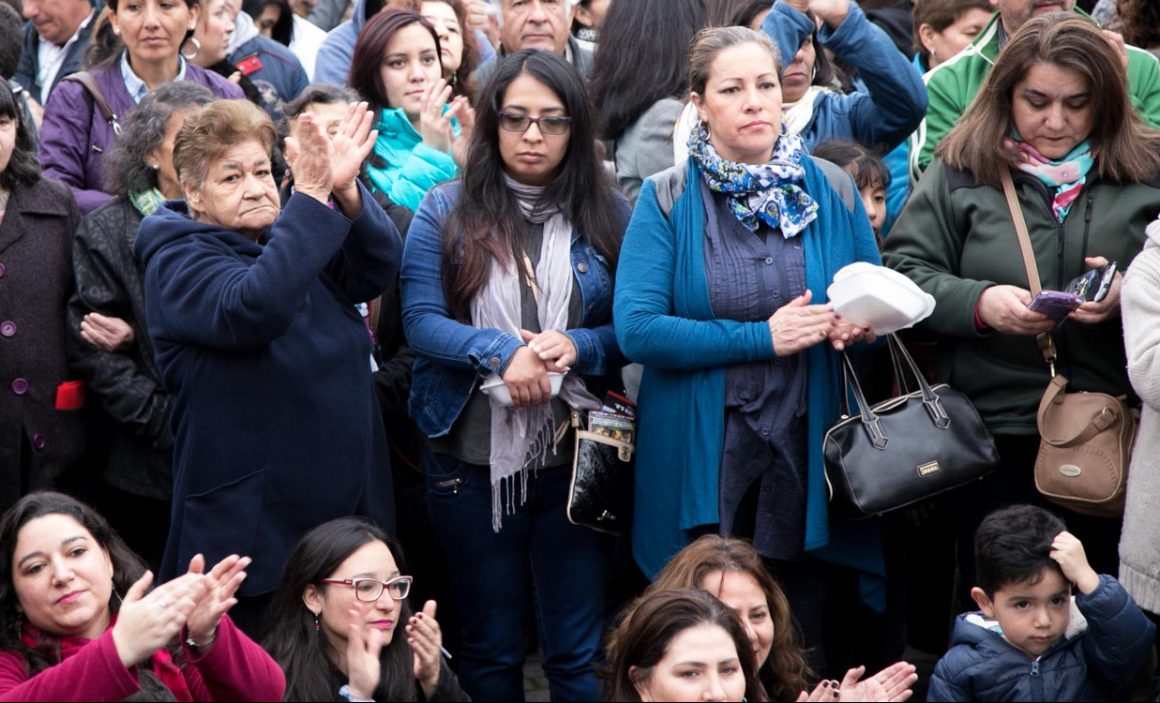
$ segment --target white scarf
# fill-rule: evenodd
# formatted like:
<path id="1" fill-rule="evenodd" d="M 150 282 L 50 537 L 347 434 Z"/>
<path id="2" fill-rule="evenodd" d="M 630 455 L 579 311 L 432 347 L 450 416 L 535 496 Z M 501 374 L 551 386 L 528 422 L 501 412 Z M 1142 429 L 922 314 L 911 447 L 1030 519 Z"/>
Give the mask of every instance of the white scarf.
<path id="1" fill-rule="evenodd" d="M 490 473 L 492 492 L 492 527 L 497 533 L 502 525 L 502 516 L 515 511 L 514 483 L 517 472 L 520 479 L 519 505 L 526 501 L 528 467 L 550 449 L 555 453 L 553 418 L 551 402 L 520 408 L 502 405 L 491 398 Z M 541 292 L 537 307 L 537 315 L 541 330 L 565 331 L 567 326 L 573 279 L 570 250 L 573 226 L 555 204 L 538 202 L 543 189 L 522 184 L 505 175 L 505 183 L 514 193 L 525 217 L 531 222 L 544 224 L 539 260 L 535 268 L 535 280 Z M 522 287 L 518 273 L 521 262 L 512 261 L 505 264 L 493 259 L 487 281 L 471 302 L 471 317 L 473 326 L 480 329 L 498 329 L 519 338 L 522 325 Z M 567 374 L 561 388 L 560 397 L 573 408 L 596 409 L 600 404 L 587 390 L 582 380 L 577 375 Z"/>
<path id="2" fill-rule="evenodd" d="M 834 91 L 823 86 L 811 85 L 799 100 L 794 103 L 782 103 L 782 122 L 786 127 L 788 134 L 796 136 L 800 134 L 810 123 L 813 117 L 814 109 L 820 95 Z"/>

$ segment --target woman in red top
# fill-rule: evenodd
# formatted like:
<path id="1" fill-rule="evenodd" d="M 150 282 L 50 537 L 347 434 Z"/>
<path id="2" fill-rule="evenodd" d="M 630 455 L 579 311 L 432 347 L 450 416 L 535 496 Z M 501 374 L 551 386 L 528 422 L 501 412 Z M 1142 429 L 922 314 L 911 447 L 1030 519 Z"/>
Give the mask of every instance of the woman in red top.
<path id="1" fill-rule="evenodd" d="M 236 700 L 281 700 L 286 684 L 278 664 L 234 625 L 226 613 L 236 602 L 234 594 L 244 578 L 249 557 L 228 556 L 206 573 L 204 559 L 199 555 L 193 558 L 187 573 L 151 590 L 153 575 L 99 514 L 83 503 L 59 493 L 41 492 L 25 496 L 0 518 L 0 640 L 0 700 L 49 701 L 84 700 L 118 700 L 133 696 L 156 700 L 201 701 Z"/>

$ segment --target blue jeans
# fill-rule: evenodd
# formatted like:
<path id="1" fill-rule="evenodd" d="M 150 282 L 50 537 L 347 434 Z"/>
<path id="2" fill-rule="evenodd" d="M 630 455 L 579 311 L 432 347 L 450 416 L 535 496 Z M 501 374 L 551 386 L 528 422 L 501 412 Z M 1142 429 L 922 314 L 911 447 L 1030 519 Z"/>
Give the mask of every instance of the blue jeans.
<path id="1" fill-rule="evenodd" d="M 528 613 L 535 612 L 543 655 L 542 663 L 553 701 L 599 701 L 600 687 L 593 667 L 602 645 L 605 589 L 608 581 L 613 542 L 609 536 L 570 523 L 565 515 L 571 473 L 568 466 L 541 470 L 529 476 L 526 503 L 504 517 L 500 533 L 492 531 L 490 467 L 466 464 L 449 456 L 423 452 L 431 518 L 446 555 L 462 625 L 461 655 L 455 664 L 462 688 L 476 701 L 524 701 L 523 665 L 527 649 Z"/>

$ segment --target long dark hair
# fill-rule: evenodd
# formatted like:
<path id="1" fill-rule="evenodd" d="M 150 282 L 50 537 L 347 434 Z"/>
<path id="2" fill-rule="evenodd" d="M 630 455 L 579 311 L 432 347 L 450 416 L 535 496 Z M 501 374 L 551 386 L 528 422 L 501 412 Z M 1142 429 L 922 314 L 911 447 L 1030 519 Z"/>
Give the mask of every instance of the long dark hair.
<path id="1" fill-rule="evenodd" d="M 652 591 L 635 604 L 616 629 L 615 645 L 609 645 L 607 675 L 609 680 L 606 695 L 608 701 L 641 701 L 636 684 L 646 678 L 665 655 L 672 641 L 684 631 L 698 626 L 713 625 L 723 628 L 733 641 L 746 685 L 745 700 L 762 700 L 761 688 L 757 678 L 754 651 L 746 633 L 734 612 L 711 594 L 697 588 Z"/>
<path id="2" fill-rule="evenodd" d="M 387 545 L 401 572 L 407 573 L 401 547 L 381 529 L 370 521 L 357 517 L 344 517 L 327 522 L 311 530 L 299 541 L 288 560 L 280 583 L 267 610 L 263 646 L 283 669 L 286 676 L 285 701 L 327 701 L 335 698 L 337 668 L 327 639 L 315 626 L 315 617 L 302 601 L 307 585 L 320 589 L 330 588 L 320 581 L 329 577 L 351 554 L 370 542 L 379 541 Z M 399 625 L 390 643 L 383 648 L 380 656 L 381 670 L 380 683 L 373 696 L 375 700 L 414 701 L 416 694 L 416 682 L 413 672 L 413 655 L 402 628 L 412 613 L 405 600 L 398 619 Z"/>
<path id="3" fill-rule="evenodd" d="M 450 236 L 444 236 L 443 274 L 450 312 L 458 319 L 467 321 L 470 302 L 487 280 L 492 259 L 510 263 L 520 247 L 525 221 L 514 196 L 504 183 L 505 164 L 500 156 L 498 114 L 509 85 L 520 75 L 530 76 L 554 92 L 571 118 L 568 148 L 555 178 L 545 189 L 540 199 L 558 206 L 563 213 L 613 269 L 617 261 L 626 221 L 597 153 L 594 118 L 582 78 L 568 62 L 553 52 L 527 49 L 504 58 L 481 93 L 474 131 L 463 173 L 461 191 L 448 220 Z"/>
<path id="4" fill-rule="evenodd" d="M 0 174 L 0 185 L 8 191 L 19 185 L 32 185 L 40 179 L 41 169 L 34 143 L 30 125 L 28 124 L 23 110 L 7 81 L 0 79 L 0 115 L 12 119 L 16 127 L 15 144 L 7 166 Z"/>
<path id="5" fill-rule="evenodd" d="M 696 33 L 710 23 L 703 0 L 634 0 L 630 2 L 616 2 L 611 5 L 600 31 L 600 40 L 595 55 L 591 86 L 593 103 L 597 106 L 600 133 L 603 139 L 615 140 L 655 103 L 666 98 L 684 98 L 688 90 L 688 47 Z"/>
<path id="6" fill-rule="evenodd" d="M 347 85 L 360 93 L 369 103 L 372 109 L 377 110 L 394 107 L 388 104 L 387 93 L 381 77 L 382 56 L 394 34 L 402 28 L 418 23 L 429 31 L 435 43 L 436 57 L 442 67 L 439 39 L 433 25 L 418 13 L 408 10 L 386 10 L 370 18 L 359 33 L 355 46 Z"/>
<path id="7" fill-rule="evenodd" d="M 21 629 L 12 625 L 22 622 L 22 618 L 14 583 L 13 558 L 20 531 L 30 521 L 43 516 L 58 514 L 72 517 L 92 535 L 97 544 L 108 551 L 113 567 L 113 590 L 108 605 L 109 613 L 117 613 L 121 604 L 120 594 L 125 593 L 146 571 L 146 565 L 126 544 L 103 517 L 89 506 L 69 496 L 60 493 L 44 491 L 27 494 L 11 507 L 0 519 L 0 620 L 5 625 L 0 628 L 0 649 L 15 652 L 28 663 L 30 674 L 35 674 L 59 662 L 59 656 L 55 647 L 48 643 L 35 647 L 28 647 L 21 640 Z"/>
<path id="8" fill-rule="evenodd" d="M 1090 136 L 1096 172 L 1102 177 L 1120 183 L 1144 181 L 1154 176 L 1160 168 L 1160 134 L 1147 127 L 1131 104 L 1125 75 L 1120 58 L 1091 19 L 1072 13 L 1052 13 L 1030 19 L 1010 39 L 999 55 L 978 94 L 956 125 L 934 151 L 950 166 L 970 172 L 981 183 L 997 188 L 1001 188 L 1001 173 L 1017 160 L 1015 152 L 1004 145 L 1014 124 L 1012 108 L 1015 87 L 1035 64 L 1049 64 L 1076 72 L 1084 78 L 1090 92 L 1089 103 L 1095 117 Z"/>

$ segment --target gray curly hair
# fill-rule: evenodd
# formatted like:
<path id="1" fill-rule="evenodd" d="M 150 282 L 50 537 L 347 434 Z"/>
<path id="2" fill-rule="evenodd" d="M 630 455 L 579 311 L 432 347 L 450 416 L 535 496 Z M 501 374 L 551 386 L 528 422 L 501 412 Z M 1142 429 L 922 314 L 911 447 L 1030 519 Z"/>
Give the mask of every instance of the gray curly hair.
<path id="1" fill-rule="evenodd" d="M 139 104 L 122 123 L 122 131 L 109 153 L 105 156 L 102 166 L 105 190 L 109 194 L 123 196 L 133 192 L 141 192 L 157 187 L 157 173 L 148 163 L 147 156 L 163 144 L 168 121 L 174 112 L 203 107 L 217 99 L 208 88 L 188 81 L 175 81 L 161 85 L 143 98 Z"/>

